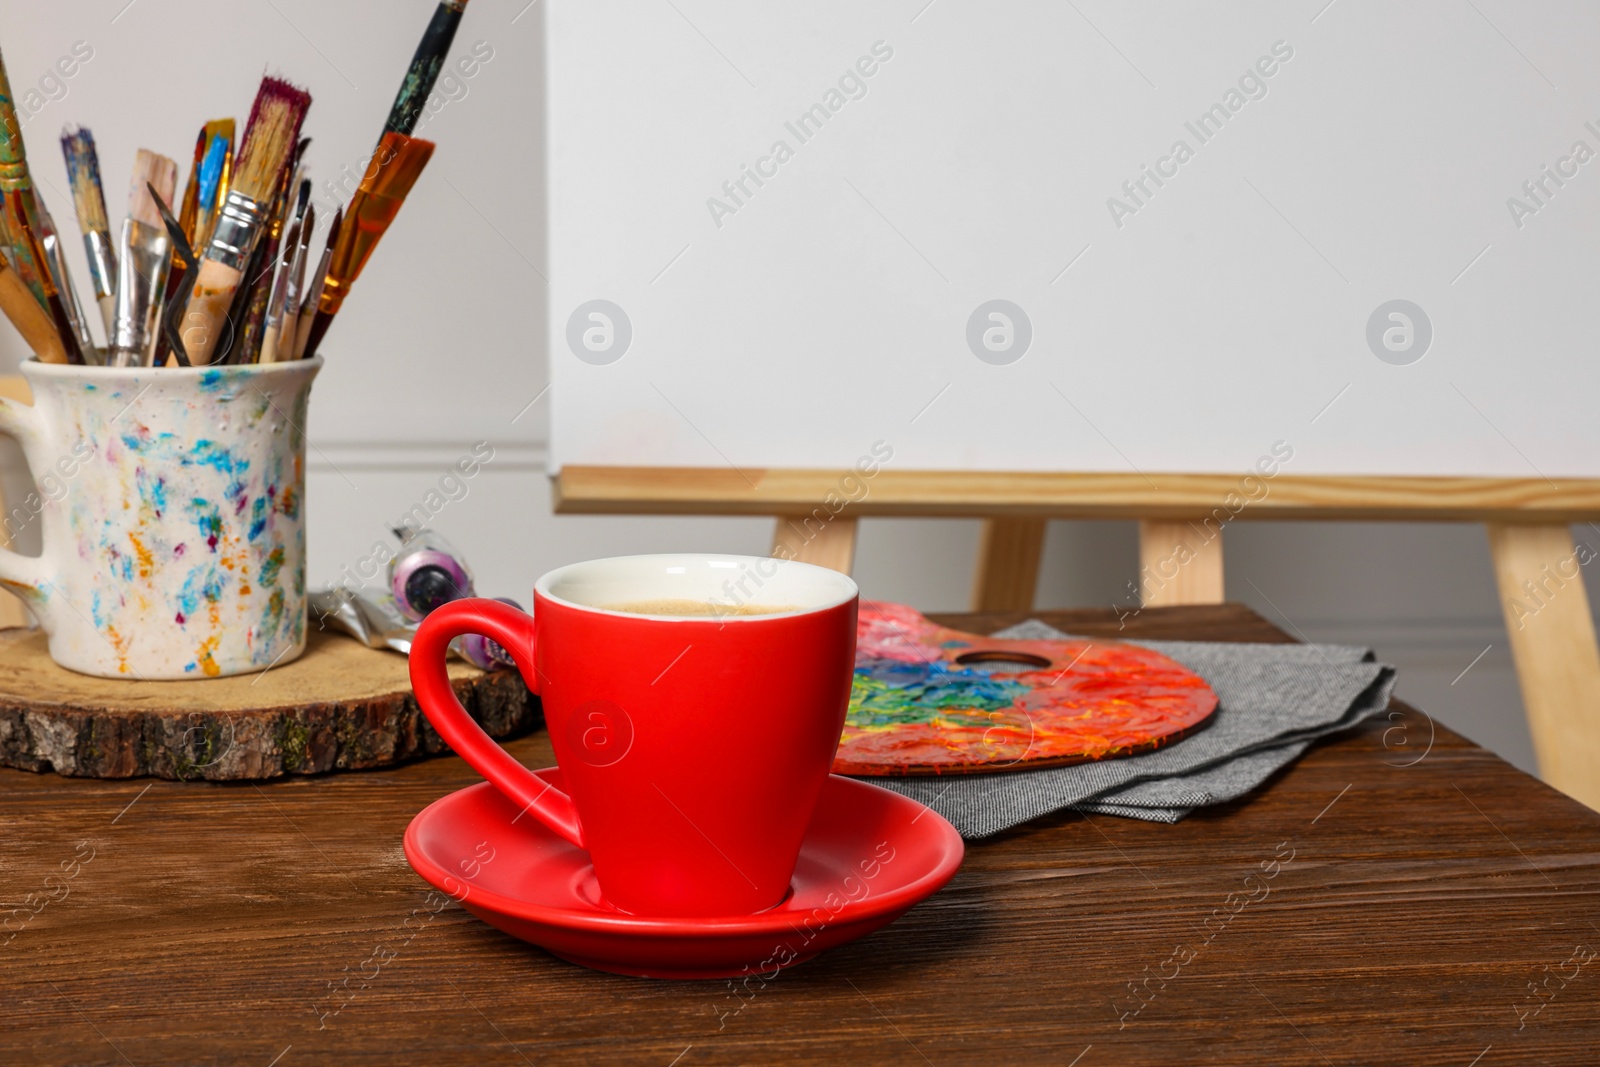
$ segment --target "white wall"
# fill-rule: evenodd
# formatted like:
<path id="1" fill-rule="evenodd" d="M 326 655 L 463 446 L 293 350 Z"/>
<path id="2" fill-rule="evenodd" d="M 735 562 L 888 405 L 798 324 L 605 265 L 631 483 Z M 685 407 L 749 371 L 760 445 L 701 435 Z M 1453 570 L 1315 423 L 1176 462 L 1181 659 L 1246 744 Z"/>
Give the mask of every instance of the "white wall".
<path id="1" fill-rule="evenodd" d="M 696 548 L 762 552 L 770 531 L 765 520 L 552 517 L 545 475 L 548 395 L 517 416 L 543 389 L 544 288 L 530 263 L 542 266 L 540 5 L 516 20 L 522 0 L 473 0 L 457 48 L 487 39 L 497 56 L 429 128 L 441 149 L 330 336 L 328 367 L 316 388 L 310 431 L 311 580 L 321 584 L 358 563 L 393 519 L 419 501 L 474 440 L 492 441 L 496 457 L 434 521 L 474 562 L 482 591 L 525 598 L 536 575 L 562 563 L 606 554 Z M 1368 642 L 1401 667 L 1400 693 L 1527 769 L 1532 765 L 1481 529 L 1466 526 L 1240 523 L 1229 529 L 1229 595 L 1313 639 Z M 203 105 L 171 105 L 180 85 L 167 70 L 130 86 L 125 73 L 170 26 L 226 24 L 244 14 L 221 15 L 198 0 L 143 0 L 112 22 L 125 0 L 6 12 L 6 57 L 14 86 L 34 80 L 73 40 L 90 33 L 98 56 L 24 132 L 41 170 L 64 188 L 65 178 L 50 139 L 64 121 L 81 121 L 117 134 L 129 157 L 147 121 L 140 108 L 178 112 L 160 145 L 176 154 L 202 118 L 247 106 L 253 81 L 267 57 L 318 93 L 311 123 L 323 166 L 370 140 L 382 121 L 398 77 L 433 6 L 431 0 L 392 3 L 401 24 L 378 45 L 362 44 L 355 27 L 376 2 L 340 5 L 274 0 L 298 31 L 265 6 L 248 8 L 261 38 L 242 62 L 201 66 L 227 85 L 202 89 Z M 857 573 L 867 594 L 941 611 L 965 607 L 977 541 L 976 522 L 868 519 L 863 525 Z M 1137 572 L 1134 530 L 1128 523 L 1053 523 L 1037 600 L 1041 607 L 1128 604 L 1126 584 Z M 26 490 L 15 456 L 0 451 L 0 484 L 13 500 Z M 0 323 L 0 373 L 9 372 L 23 352 L 20 340 Z M 1459 682 L 1450 683 L 1488 644 L 1492 649 Z M 65 198 L 50 196 L 59 221 L 67 217 Z M 361 89 L 345 87 L 333 64 L 345 69 Z"/>

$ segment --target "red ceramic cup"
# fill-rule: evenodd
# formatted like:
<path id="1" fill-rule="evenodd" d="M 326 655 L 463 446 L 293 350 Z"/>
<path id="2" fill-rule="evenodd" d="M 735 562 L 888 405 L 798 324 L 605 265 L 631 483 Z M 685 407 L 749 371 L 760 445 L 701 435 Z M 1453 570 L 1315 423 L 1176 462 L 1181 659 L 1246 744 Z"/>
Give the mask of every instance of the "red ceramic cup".
<path id="1" fill-rule="evenodd" d="M 527 813 L 590 854 L 606 902 L 638 916 L 729 916 L 758 912 L 784 899 L 812 813 L 841 735 L 853 675 L 858 589 L 850 577 L 821 567 L 771 558 L 690 554 L 623 557 L 576 564 L 548 573 L 536 582 L 532 617 L 495 600 L 471 599 L 445 604 L 421 623 L 409 657 L 412 682 L 423 712 L 454 750 Z M 491 637 L 514 657 L 530 689 L 539 694 L 567 794 L 547 784 L 499 747 L 463 710 L 446 678 L 445 657 L 449 641 L 465 633 Z M 665 600 L 711 605 L 716 614 L 690 616 L 659 606 Z M 616 610 L 652 602 L 657 614 Z M 764 614 L 743 614 L 756 606 L 785 610 Z"/>

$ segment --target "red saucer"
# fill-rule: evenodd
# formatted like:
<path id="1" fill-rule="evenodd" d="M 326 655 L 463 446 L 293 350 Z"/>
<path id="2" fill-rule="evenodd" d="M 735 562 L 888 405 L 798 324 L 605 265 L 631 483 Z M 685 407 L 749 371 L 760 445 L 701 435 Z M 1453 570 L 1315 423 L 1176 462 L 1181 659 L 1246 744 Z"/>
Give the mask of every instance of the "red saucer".
<path id="1" fill-rule="evenodd" d="M 519 810 L 488 782 L 468 787 L 434 802 L 413 819 L 403 839 L 407 860 L 424 879 L 460 902 L 466 910 L 494 926 L 570 962 L 602 971 L 653 978 L 717 978 L 777 970 L 861 937 L 889 923 L 947 883 L 959 866 L 965 849 L 957 831 L 938 814 L 909 798 L 860 782 L 832 775 L 824 786 L 785 901 L 762 913 L 709 919 L 655 918 L 624 913 L 602 901 L 588 856 Z M 558 768 L 535 772 L 559 789 L 562 784 Z"/>

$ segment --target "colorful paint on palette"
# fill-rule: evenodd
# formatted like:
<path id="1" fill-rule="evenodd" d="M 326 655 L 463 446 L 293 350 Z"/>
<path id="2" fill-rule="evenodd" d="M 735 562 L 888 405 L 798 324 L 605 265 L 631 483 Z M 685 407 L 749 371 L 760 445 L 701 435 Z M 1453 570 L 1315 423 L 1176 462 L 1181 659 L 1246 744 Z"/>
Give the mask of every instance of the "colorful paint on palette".
<path id="1" fill-rule="evenodd" d="M 907 606 L 864 600 L 860 606 L 855 676 L 846 722 L 833 772 L 854 775 L 924 775 L 984 772 L 1063 765 L 1130 754 L 1168 743 L 1203 725 L 1217 706 L 1217 697 L 1204 680 L 1169 658 L 1146 648 L 1109 640 L 1022 641 L 993 639 L 940 627 Z"/>
<path id="2" fill-rule="evenodd" d="M 322 361 L 318 359 L 280 364 L 197 369 L 95 368 L 23 364 L 35 400 L 32 408 L 0 400 L 0 431 L 17 437 L 45 496 L 39 513 L 44 551 L 36 560 L 0 550 L 0 583 L 20 594 L 49 635 L 51 657 L 70 670 L 111 677 L 152 679 L 205 678 L 259 671 L 297 656 L 305 645 L 304 433 L 310 387 Z"/>

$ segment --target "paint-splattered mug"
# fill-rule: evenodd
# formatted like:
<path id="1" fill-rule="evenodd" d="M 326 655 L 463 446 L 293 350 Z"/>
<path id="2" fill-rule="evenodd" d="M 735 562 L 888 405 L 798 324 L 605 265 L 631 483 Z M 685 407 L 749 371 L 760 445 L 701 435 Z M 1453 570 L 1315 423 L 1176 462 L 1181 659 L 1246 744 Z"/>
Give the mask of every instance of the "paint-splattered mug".
<path id="1" fill-rule="evenodd" d="M 18 439 L 40 492 L 17 516 L 42 523 L 43 554 L 35 559 L 0 549 L 0 585 L 22 597 L 49 637 L 49 654 L 62 666 L 81 673 L 125 679 L 200 679 L 260 671 L 298 656 L 305 645 L 304 427 L 311 384 L 323 361 L 317 359 L 260 366 L 120 369 L 25 363 L 21 369 L 33 392 L 32 408 L 0 399 L 0 431 Z"/>

